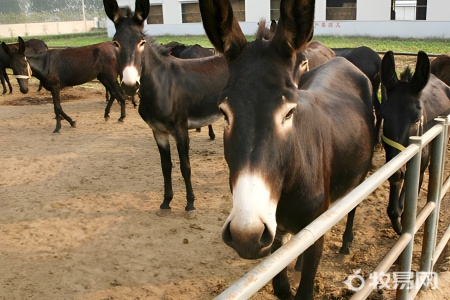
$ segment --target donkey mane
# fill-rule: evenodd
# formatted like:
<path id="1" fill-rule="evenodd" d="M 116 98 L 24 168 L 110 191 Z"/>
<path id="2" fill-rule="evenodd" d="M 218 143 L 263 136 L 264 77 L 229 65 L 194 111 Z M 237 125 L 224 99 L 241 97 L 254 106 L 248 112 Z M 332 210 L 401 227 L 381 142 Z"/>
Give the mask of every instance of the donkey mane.
<path id="1" fill-rule="evenodd" d="M 154 38 L 149 36 L 145 36 L 145 39 L 149 45 L 150 46 L 160 55 L 165 56 L 169 56 L 171 49 L 157 42 Z"/>
<path id="2" fill-rule="evenodd" d="M 130 7 L 127 6 L 126 9 L 125 16 L 129 18 L 132 18 L 134 14 L 133 13 L 130 8 Z"/>
<path id="3" fill-rule="evenodd" d="M 410 66 L 407 66 L 404 71 L 400 74 L 400 81 L 405 82 L 410 82 L 412 78 L 413 74 L 411 69 Z"/>

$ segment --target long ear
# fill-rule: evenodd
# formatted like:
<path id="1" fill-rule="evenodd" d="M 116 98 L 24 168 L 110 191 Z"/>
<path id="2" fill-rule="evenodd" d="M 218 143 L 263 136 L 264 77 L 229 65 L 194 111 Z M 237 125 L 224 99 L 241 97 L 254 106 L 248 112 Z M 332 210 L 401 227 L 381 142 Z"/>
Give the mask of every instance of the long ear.
<path id="1" fill-rule="evenodd" d="M 313 0 L 282 0 L 280 4 L 280 18 L 275 35 L 273 39 L 273 43 L 277 48 L 281 56 L 292 56 L 298 50 L 305 46 L 308 41 L 312 38 L 314 21 L 315 1 Z"/>
<path id="2" fill-rule="evenodd" d="M 422 51 L 419 51 L 414 74 L 411 80 L 411 88 L 412 86 L 414 92 L 418 93 L 425 87 L 428 82 L 430 75 L 430 61 L 426 53 Z"/>
<path id="3" fill-rule="evenodd" d="M 203 26 L 208 37 L 212 44 L 219 52 L 224 53 L 228 59 L 233 59 L 240 53 L 247 41 L 237 21 L 234 16 L 231 4 L 230 4 L 229 0 L 199 0 L 199 5 L 203 23 Z"/>
<path id="4" fill-rule="evenodd" d="M 393 86 L 397 84 L 398 80 L 397 73 L 396 75 L 394 56 L 392 51 L 387 51 L 389 52 L 386 52 L 382 60 L 381 65 L 381 81 L 383 85 L 386 89 L 390 89 Z"/>
<path id="5" fill-rule="evenodd" d="M 23 39 L 19 36 L 18 38 L 19 44 L 19 52 L 20 54 L 24 54 L 25 52 L 25 43 Z"/>
<path id="6" fill-rule="evenodd" d="M 106 14 L 111 21 L 113 21 L 113 23 L 116 23 L 122 15 L 116 0 L 103 0 L 103 4 L 105 9 Z"/>
<path id="7" fill-rule="evenodd" d="M 2 42 L 2 48 L 6 53 L 9 57 L 10 56 L 12 55 L 11 50 L 8 45 L 4 42 Z"/>
<path id="8" fill-rule="evenodd" d="M 135 8 L 134 19 L 136 22 L 137 23 L 143 25 L 144 21 L 148 16 L 150 11 L 150 0 L 136 0 L 135 4 Z"/>

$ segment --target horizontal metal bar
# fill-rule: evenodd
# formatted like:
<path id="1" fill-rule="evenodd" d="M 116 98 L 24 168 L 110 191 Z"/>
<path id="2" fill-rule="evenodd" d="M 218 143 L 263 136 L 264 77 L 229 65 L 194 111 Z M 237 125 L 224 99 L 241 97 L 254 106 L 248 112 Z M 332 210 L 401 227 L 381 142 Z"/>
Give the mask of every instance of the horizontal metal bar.
<path id="1" fill-rule="evenodd" d="M 415 234 L 418 231 L 428 217 L 432 212 L 436 206 L 436 203 L 434 202 L 427 202 L 427 203 L 423 208 L 418 215 L 416 219 L 415 228 Z"/>
<path id="2" fill-rule="evenodd" d="M 436 246 L 435 251 L 433 255 L 433 266 L 437 261 L 443 250 L 447 244 L 450 239 L 450 224 L 442 237 L 438 245 Z"/>
<path id="3" fill-rule="evenodd" d="M 425 145 L 429 143 L 441 132 L 445 129 L 445 126 L 442 124 L 436 124 L 421 136 L 422 144 Z"/>
<path id="4" fill-rule="evenodd" d="M 447 192 L 450 187 L 450 175 L 444 183 L 441 190 L 441 201 L 443 197 Z"/>

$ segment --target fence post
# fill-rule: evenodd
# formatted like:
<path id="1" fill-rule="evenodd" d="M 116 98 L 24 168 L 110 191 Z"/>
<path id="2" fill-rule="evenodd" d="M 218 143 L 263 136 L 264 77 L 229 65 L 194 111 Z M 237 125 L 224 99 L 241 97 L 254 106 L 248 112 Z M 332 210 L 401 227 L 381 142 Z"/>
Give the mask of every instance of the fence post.
<path id="1" fill-rule="evenodd" d="M 404 205 L 404 210 L 402 216 L 402 234 L 406 233 L 411 234 L 411 239 L 407 246 L 400 256 L 399 272 L 394 274 L 396 277 L 397 293 L 396 298 L 402 300 L 406 300 L 408 295 L 408 290 L 410 289 L 411 271 L 411 266 L 414 242 L 415 226 L 417 207 L 417 203 L 419 187 L 419 179 L 421 158 L 422 140 L 420 137 L 410 137 L 410 145 L 417 145 L 419 149 L 412 159 L 407 164 L 406 173 L 404 183 L 405 194 Z"/>
<path id="2" fill-rule="evenodd" d="M 431 158 L 429 169 L 429 181 L 427 202 L 435 202 L 435 207 L 433 211 L 427 219 L 424 228 L 424 232 L 422 248 L 420 274 L 425 274 L 426 278 L 420 278 L 422 283 L 423 281 L 422 290 L 426 290 L 429 283 L 429 273 L 432 272 L 433 264 L 433 255 L 436 246 L 437 230 L 439 215 L 439 209 L 440 207 L 444 165 L 445 161 L 447 128 L 449 119 L 437 118 L 436 123 L 444 125 L 441 133 L 432 141 L 430 150 Z"/>

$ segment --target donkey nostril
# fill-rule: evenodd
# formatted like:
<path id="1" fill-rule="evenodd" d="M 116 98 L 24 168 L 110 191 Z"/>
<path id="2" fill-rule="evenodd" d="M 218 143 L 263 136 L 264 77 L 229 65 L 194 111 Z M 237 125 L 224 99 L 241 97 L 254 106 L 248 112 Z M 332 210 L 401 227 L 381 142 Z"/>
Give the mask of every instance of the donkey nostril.
<path id="1" fill-rule="evenodd" d="M 231 232 L 230 225 L 231 222 L 229 222 L 223 230 L 222 233 L 222 237 L 223 241 L 227 244 L 230 244 L 232 241 L 233 240 Z"/>
<path id="2" fill-rule="evenodd" d="M 266 224 L 264 224 L 264 229 L 260 239 L 261 247 L 262 248 L 264 248 L 270 245 L 273 241 L 273 236 L 269 230 Z"/>

